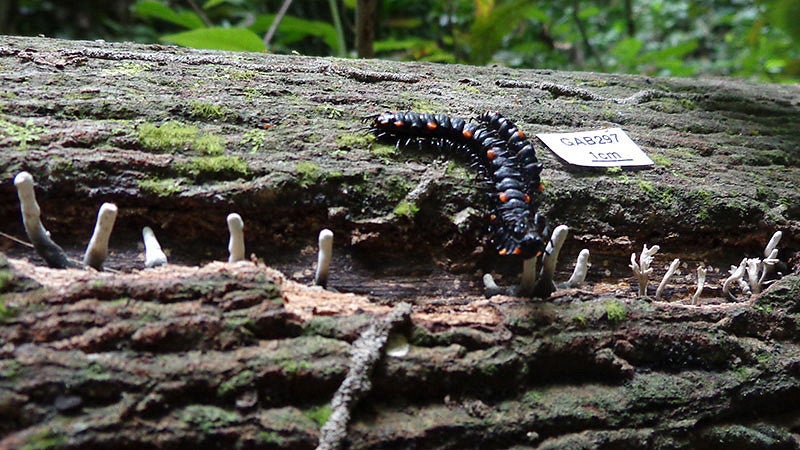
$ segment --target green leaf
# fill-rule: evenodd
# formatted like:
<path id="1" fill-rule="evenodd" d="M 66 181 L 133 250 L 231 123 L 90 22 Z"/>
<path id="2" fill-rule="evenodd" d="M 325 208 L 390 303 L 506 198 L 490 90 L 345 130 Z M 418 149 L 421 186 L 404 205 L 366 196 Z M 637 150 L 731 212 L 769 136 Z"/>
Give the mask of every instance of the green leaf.
<path id="1" fill-rule="evenodd" d="M 134 13 L 144 18 L 153 18 L 158 19 L 172 23 L 188 29 L 197 29 L 205 26 L 201 18 L 193 12 L 189 11 L 176 11 L 155 0 L 140 0 L 134 6 Z"/>
<path id="2" fill-rule="evenodd" d="M 596 16 L 600 14 L 601 10 L 596 6 L 590 6 L 580 10 L 579 9 L 578 16 L 581 20 L 589 19 Z"/>
<path id="3" fill-rule="evenodd" d="M 627 38 L 618 42 L 611 50 L 611 54 L 615 56 L 619 59 L 621 65 L 626 66 L 632 66 L 637 58 L 639 52 L 643 45 L 641 41 L 635 38 Z"/>
<path id="4" fill-rule="evenodd" d="M 320 38 L 334 51 L 338 50 L 338 37 L 335 27 L 331 24 L 326 22 L 302 19 L 291 15 L 285 15 L 278 26 L 276 38 L 283 44 L 291 44 L 309 36 Z M 257 16 L 253 24 L 247 28 L 256 33 L 264 33 L 269 29 L 275 17 L 273 14 L 263 14 Z"/>
<path id="5" fill-rule="evenodd" d="M 201 7 L 205 10 L 212 8 L 220 4 L 226 3 L 229 0 L 207 0 L 203 6 Z"/>
<path id="6" fill-rule="evenodd" d="M 199 29 L 185 32 L 162 36 L 160 40 L 191 48 L 224 50 L 261 52 L 265 50 L 265 46 L 261 38 L 250 30 L 243 28 L 230 28 L 213 27 L 209 28 Z"/>

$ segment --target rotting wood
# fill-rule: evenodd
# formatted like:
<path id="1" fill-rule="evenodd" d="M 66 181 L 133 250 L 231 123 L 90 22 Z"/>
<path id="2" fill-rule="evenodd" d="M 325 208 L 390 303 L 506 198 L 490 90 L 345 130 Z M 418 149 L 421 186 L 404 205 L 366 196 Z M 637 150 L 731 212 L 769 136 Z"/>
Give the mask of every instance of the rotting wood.
<path id="1" fill-rule="evenodd" d="M 664 291 L 665 302 L 649 302 L 634 295 L 625 259 L 644 244 L 659 245 L 666 254 L 655 269 L 676 257 L 691 263 L 705 261 L 719 269 L 706 284 L 722 282 L 725 270 L 748 253 L 757 254 L 775 229 L 785 230 L 781 257 L 793 268 L 800 217 L 797 162 L 799 88 L 728 80 L 686 80 L 649 77 L 195 51 L 163 46 L 0 37 L 0 82 L 5 94 L 0 115 L 0 166 L 8 183 L 0 184 L 1 231 L 24 236 L 11 179 L 22 169 L 34 174 L 48 228 L 70 253 L 84 249 L 97 206 L 109 200 L 121 207 L 108 264 L 123 273 L 47 269 L 27 250 L 3 244 L 12 262 L 0 261 L 0 448 L 315 448 L 325 409 L 347 374 L 352 346 L 372 316 L 384 315 L 401 299 L 412 303 L 409 354 L 380 361 L 373 374 L 373 391 L 355 408 L 345 445 L 350 448 L 714 448 L 798 448 L 800 277 L 788 275 L 751 301 L 730 304 L 715 290 L 693 307 L 673 300 L 691 296 L 680 273 Z M 481 193 L 466 170 L 414 149 L 391 152 L 363 138 L 361 117 L 384 110 L 420 108 L 466 117 L 488 108 L 504 111 L 529 133 L 622 126 L 658 163 L 652 170 L 591 172 L 566 166 L 543 150 L 546 187 L 543 209 L 552 222 L 570 225 L 579 247 L 591 248 L 594 263 L 585 288 L 561 290 L 545 302 L 479 294 L 480 271 L 497 270 L 512 284 L 517 269 L 481 250 L 482 221 L 461 212 L 481 208 Z M 141 124 L 159 125 L 176 120 L 224 143 L 223 156 L 241 158 L 247 165 L 203 171 L 197 162 L 208 162 L 196 141 L 169 151 L 143 146 Z M 314 238 L 326 226 L 338 233 L 330 285 L 370 295 L 309 288 L 296 280 L 311 282 Z M 248 249 L 266 262 L 194 264 L 225 257 L 225 216 L 234 211 L 243 216 Z M 174 264 L 141 272 L 136 246 L 143 226 L 155 226 Z M 413 217 L 395 214 L 396 205 L 411 198 L 420 209 Z M 430 164 L 448 167 L 427 183 Z M 425 196 L 410 196 L 425 181 Z M 288 267 L 288 277 L 266 266 Z M 465 274 L 441 276 L 458 267 Z"/>

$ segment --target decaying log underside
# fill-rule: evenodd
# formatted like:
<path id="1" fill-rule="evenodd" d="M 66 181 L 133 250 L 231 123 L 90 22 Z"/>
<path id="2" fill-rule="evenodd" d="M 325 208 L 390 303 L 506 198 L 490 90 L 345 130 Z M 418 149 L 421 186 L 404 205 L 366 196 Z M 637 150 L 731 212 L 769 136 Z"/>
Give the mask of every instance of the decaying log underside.
<path id="1" fill-rule="evenodd" d="M 800 276 L 789 274 L 753 300 L 734 302 L 721 298 L 717 285 L 729 266 L 760 252 L 774 229 L 784 230 L 780 256 L 792 273 L 800 218 L 799 157 L 800 89 L 796 86 L 761 85 L 732 80 L 693 80 L 194 51 L 171 47 L 0 37 L 0 170 L 0 231 L 23 237 L 12 179 L 22 169 L 34 174 L 44 220 L 54 239 L 75 257 L 84 248 L 99 204 L 108 200 L 120 206 L 107 272 L 48 269 L 29 249 L 4 240 L 0 262 L 0 449 L 315 448 L 333 396 L 350 370 L 353 343 L 403 299 L 412 305 L 410 321 L 395 332 L 389 342 L 408 342 L 408 351 L 381 358 L 371 375 L 372 389 L 354 410 L 344 446 L 352 449 L 417 448 L 557 449 L 570 448 L 799 448 L 800 438 Z M 655 159 L 656 167 L 640 171 L 578 170 L 541 149 L 546 185 L 542 209 L 552 222 L 569 224 L 574 233 L 565 253 L 587 246 L 594 262 L 586 288 L 559 291 L 548 300 L 481 296 L 480 272 L 494 270 L 513 282 L 516 266 L 490 254 L 483 243 L 482 194 L 463 165 L 440 162 L 422 150 L 398 151 L 365 138 L 361 117 L 387 109 L 423 109 L 468 117 L 487 108 L 503 111 L 530 133 L 621 126 Z M 665 302 L 636 297 L 625 260 L 643 244 L 660 244 L 672 259 L 712 265 L 711 288 L 697 307 L 687 304 L 691 276 L 676 277 Z M 308 286 L 316 232 L 323 227 L 334 229 L 336 246 L 330 284 L 341 293 Z M 226 242 L 225 215 L 240 212 L 253 261 L 221 264 Z M 155 228 L 175 264 L 143 271 L 138 244 L 142 225 Z M 169 120 L 188 128 L 176 144 L 152 133 Z"/>

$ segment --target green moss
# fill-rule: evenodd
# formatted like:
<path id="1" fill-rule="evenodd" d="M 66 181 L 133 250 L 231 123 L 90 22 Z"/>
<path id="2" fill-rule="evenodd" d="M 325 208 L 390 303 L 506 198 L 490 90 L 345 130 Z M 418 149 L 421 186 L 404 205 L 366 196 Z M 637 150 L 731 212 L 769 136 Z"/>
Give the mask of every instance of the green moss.
<path id="1" fill-rule="evenodd" d="M 121 64 L 113 68 L 107 69 L 103 72 L 108 75 L 133 75 L 141 73 L 150 70 L 150 67 L 147 65 L 128 61 Z"/>
<path id="2" fill-rule="evenodd" d="M 190 405 L 180 412 L 180 419 L 207 434 L 214 431 L 218 428 L 232 425 L 238 422 L 240 418 L 239 414 L 233 411 L 229 411 L 218 407 L 207 405 Z"/>
<path id="3" fill-rule="evenodd" d="M 418 206 L 412 202 L 409 202 L 405 200 L 401 200 L 396 206 L 393 211 L 395 215 L 403 217 L 412 218 L 419 212 L 419 206 Z"/>
<path id="4" fill-rule="evenodd" d="M 627 312 L 625 306 L 621 302 L 614 300 L 610 300 L 604 303 L 604 307 L 606 314 L 608 320 L 613 323 L 617 323 L 623 321 L 627 316 Z"/>
<path id="5" fill-rule="evenodd" d="M 219 155 L 224 151 L 221 138 L 208 134 L 200 133 L 197 127 L 183 124 L 175 121 L 171 121 L 158 126 L 151 123 L 143 123 L 138 128 L 138 138 L 143 149 L 158 152 L 174 152 L 187 149 L 191 149 L 206 155 Z"/>
<path id="6" fill-rule="evenodd" d="M 250 147 L 250 153 L 256 153 L 261 151 L 266 142 L 268 135 L 268 131 L 261 129 L 253 129 L 249 130 L 242 135 L 241 143 L 245 145 Z"/>
<path id="7" fill-rule="evenodd" d="M 623 174 L 623 172 L 622 168 L 617 166 L 618 167 L 610 167 L 606 168 L 606 174 L 610 176 L 617 176 Z"/>
<path id="8" fill-rule="evenodd" d="M 330 105 L 325 104 L 317 107 L 316 110 L 322 116 L 326 117 L 330 119 L 335 119 L 339 118 L 343 116 L 343 111 L 340 109 Z"/>
<path id="9" fill-rule="evenodd" d="M 98 381 L 106 381 L 110 379 L 111 375 L 108 370 L 97 362 L 91 362 L 83 371 L 83 375 L 88 379 Z"/>
<path id="10" fill-rule="evenodd" d="M 146 179 L 137 181 L 137 186 L 141 191 L 161 197 L 170 197 L 182 191 L 182 184 L 186 181 L 181 178 L 168 178 L 166 179 Z"/>
<path id="11" fill-rule="evenodd" d="M 296 164 L 295 169 L 298 174 L 298 183 L 301 187 L 306 188 L 314 184 L 319 180 L 321 172 L 319 166 L 311 162 L 301 162 Z"/>
<path id="12" fill-rule="evenodd" d="M 192 116 L 200 119 L 211 120 L 223 120 L 234 115 L 234 114 L 231 110 L 224 106 L 216 104 L 199 101 L 194 101 L 189 104 Z"/>
<path id="13" fill-rule="evenodd" d="M 370 154 L 384 161 L 388 160 L 393 157 L 397 154 L 397 148 L 393 145 L 378 144 L 373 146 L 370 150 Z"/>
<path id="14" fill-rule="evenodd" d="M 17 311 L 15 309 L 7 307 L 5 304 L 5 296 L 0 295 L 0 323 L 3 323 L 13 318 L 17 315 Z"/>
<path id="15" fill-rule="evenodd" d="M 221 384 L 220 385 L 217 390 L 217 396 L 224 397 L 230 394 L 241 390 L 249 386 L 252 386 L 255 380 L 255 373 L 249 370 L 245 370 L 236 374 Z"/>
<path id="16" fill-rule="evenodd" d="M 242 177 L 247 176 L 249 172 L 249 168 L 246 161 L 237 156 L 203 156 L 191 158 L 187 161 L 176 164 L 175 168 L 180 173 L 195 179 L 207 177 L 215 178 L 224 177 Z"/>
<path id="17" fill-rule="evenodd" d="M 297 373 L 302 370 L 306 371 L 311 370 L 312 366 L 309 362 L 305 361 L 298 361 L 294 359 L 291 359 L 280 362 L 279 365 L 283 370 L 286 375 L 293 375 Z"/>
<path id="18" fill-rule="evenodd" d="M 15 379 L 19 376 L 19 372 L 21 365 L 18 361 L 14 360 L 5 360 L 0 363 L 0 378 L 6 380 L 11 381 Z"/>
<path id="19" fill-rule="evenodd" d="M 671 206 L 676 200 L 676 191 L 670 186 L 663 186 L 660 191 L 658 195 L 659 202 L 664 206 L 667 207 Z"/>
<path id="20" fill-rule="evenodd" d="M 224 148 L 221 140 L 218 136 L 207 134 L 201 134 L 193 142 L 192 148 L 204 155 L 211 156 L 218 156 L 223 154 Z"/>
<path id="21" fill-rule="evenodd" d="M 654 163 L 659 166 L 667 167 L 671 166 L 672 162 L 672 160 L 665 156 L 660 154 L 651 154 L 650 156 Z"/>
<path id="22" fill-rule="evenodd" d="M 279 433 L 272 431 L 262 431 L 256 435 L 258 440 L 265 444 L 281 447 L 285 444 L 285 440 Z"/>
<path id="23" fill-rule="evenodd" d="M 330 405 L 326 404 L 321 406 L 313 407 L 305 411 L 304 410 L 304 415 L 310 419 L 314 422 L 320 427 L 327 421 L 330 416 L 332 412 Z"/>
<path id="24" fill-rule="evenodd" d="M 12 123 L 3 119 L 0 119 L 0 138 L 9 139 L 18 145 L 20 149 L 26 149 L 29 143 L 39 141 L 40 137 L 46 130 L 46 128 L 35 125 L 33 119 L 28 119 L 23 126 Z"/>
<path id="25" fill-rule="evenodd" d="M 655 189 L 652 183 L 652 182 L 645 180 L 640 180 L 636 182 L 639 189 L 648 194 L 651 194 L 655 192 Z"/>
<path id="26" fill-rule="evenodd" d="M 253 70 L 245 70 L 229 68 L 224 70 L 224 72 L 229 79 L 240 81 L 250 81 L 254 79 L 259 73 Z"/>
<path id="27" fill-rule="evenodd" d="M 66 437 L 59 434 L 53 429 L 48 428 L 40 432 L 31 435 L 27 442 L 19 450 L 45 450 L 58 448 L 63 446 L 67 441 Z"/>
<path id="28" fill-rule="evenodd" d="M 418 112 L 425 113 L 433 113 L 439 111 L 443 109 L 441 105 L 426 99 L 416 98 L 411 101 L 411 110 Z"/>
<path id="29" fill-rule="evenodd" d="M 541 403 L 543 396 L 541 392 L 536 390 L 527 391 L 523 396 L 522 402 L 527 406 L 537 405 L 537 404 Z"/>
<path id="30" fill-rule="evenodd" d="M 338 135 L 335 140 L 338 147 L 341 148 L 366 148 L 377 139 L 372 134 L 354 133 L 349 133 L 347 134 Z"/>

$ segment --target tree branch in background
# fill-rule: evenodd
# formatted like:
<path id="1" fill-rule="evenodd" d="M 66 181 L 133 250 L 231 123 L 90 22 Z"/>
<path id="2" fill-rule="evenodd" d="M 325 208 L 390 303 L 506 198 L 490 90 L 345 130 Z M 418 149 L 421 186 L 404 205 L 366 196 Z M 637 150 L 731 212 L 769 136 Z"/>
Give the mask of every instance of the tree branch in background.
<path id="1" fill-rule="evenodd" d="M 573 4 L 572 15 L 581 36 L 584 48 L 586 49 L 587 56 L 594 58 L 600 70 L 601 71 L 605 71 L 604 65 L 602 61 L 595 52 L 590 42 L 584 26 L 579 16 L 579 0 L 573 0 Z"/>
<path id="2" fill-rule="evenodd" d="M 329 0 L 328 2 L 330 7 L 332 20 L 336 31 L 338 48 L 337 52 L 337 56 L 345 57 L 347 53 L 346 46 L 342 24 L 336 0 Z"/>
<path id="3" fill-rule="evenodd" d="M 626 25 L 627 33 L 628 37 L 634 37 L 636 30 L 636 25 L 633 17 L 632 4 L 632 0 L 625 0 L 624 5 L 624 10 Z"/>
<path id="4" fill-rule="evenodd" d="M 265 45 L 269 50 L 270 43 L 283 17 L 286 13 L 288 9 L 292 2 L 292 0 L 285 0 L 275 17 L 267 33 L 264 38 Z"/>
<path id="5" fill-rule="evenodd" d="M 370 58 L 374 57 L 374 49 L 373 45 L 375 37 L 376 16 L 377 6 L 377 0 L 358 0 L 356 8 L 356 49 L 358 58 Z"/>
<path id="6" fill-rule="evenodd" d="M 204 10 L 197 5 L 194 0 L 187 0 L 192 9 L 200 18 L 207 27 L 213 26 L 213 24 L 205 13 Z"/>

